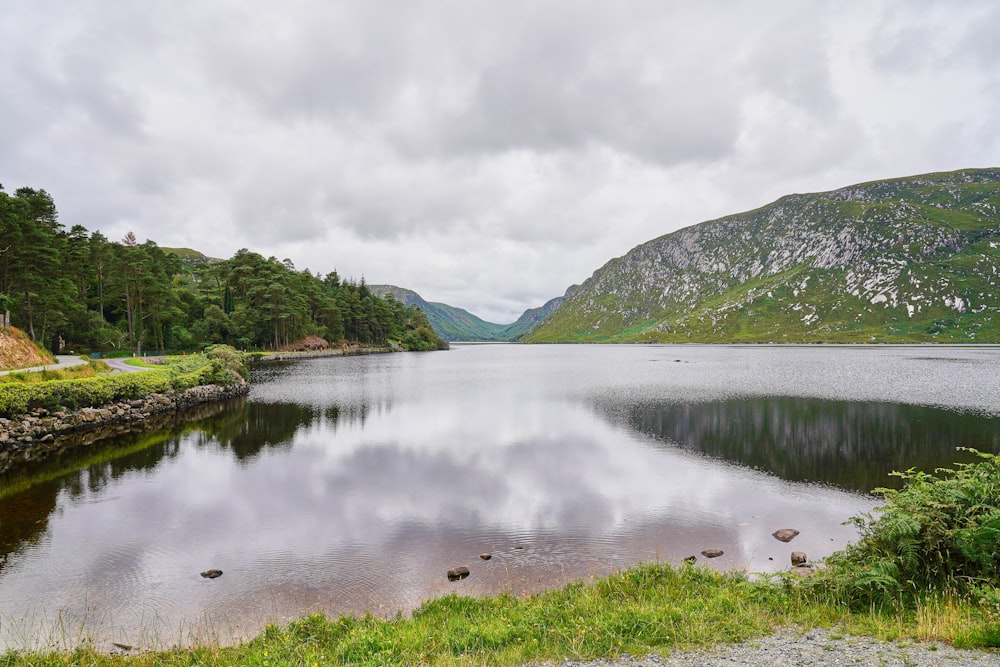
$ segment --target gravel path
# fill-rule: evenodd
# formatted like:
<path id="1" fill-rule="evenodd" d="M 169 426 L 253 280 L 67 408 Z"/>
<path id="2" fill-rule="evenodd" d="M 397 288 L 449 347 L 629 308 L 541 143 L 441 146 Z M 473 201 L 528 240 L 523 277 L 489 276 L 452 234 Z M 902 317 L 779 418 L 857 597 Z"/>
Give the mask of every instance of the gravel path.
<path id="1" fill-rule="evenodd" d="M 821 629 L 800 630 L 796 629 L 783 629 L 770 636 L 734 645 L 719 646 L 712 649 L 677 653 L 665 657 L 651 656 L 642 659 L 626 657 L 613 661 L 578 662 L 569 661 L 562 663 L 562 667 L 700 667 L 721 666 L 760 667 L 875 666 L 936 667 L 942 665 L 958 667 L 1000 667 L 1000 652 L 959 650 L 940 643 L 887 642 L 865 637 L 846 635 Z"/>
<path id="2" fill-rule="evenodd" d="M 62 369 L 80 365 L 84 365 L 88 362 L 77 355 L 56 355 L 56 363 L 32 367 L 4 370 L 0 371 L 0 375 L 4 375 L 17 372 L 36 372 L 44 370 L 51 370 Z"/>

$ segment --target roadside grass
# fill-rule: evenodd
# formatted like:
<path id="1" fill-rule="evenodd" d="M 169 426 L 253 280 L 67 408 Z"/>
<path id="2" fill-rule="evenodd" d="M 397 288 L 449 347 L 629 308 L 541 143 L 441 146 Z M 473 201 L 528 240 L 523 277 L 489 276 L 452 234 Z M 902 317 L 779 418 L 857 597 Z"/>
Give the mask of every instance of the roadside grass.
<path id="1" fill-rule="evenodd" d="M 124 361 L 125 364 L 131 366 L 145 368 L 162 368 L 164 364 L 157 364 L 151 363 L 142 358 L 135 357 L 137 358 L 126 358 Z M 174 357 L 167 357 L 166 360 L 172 360 Z M 183 357 L 175 357 L 181 359 Z"/>
<path id="2" fill-rule="evenodd" d="M 93 377 L 110 373 L 112 369 L 108 364 L 100 360 L 90 360 L 85 364 L 63 369 L 56 369 L 28 372 L 12 372 L 5 375 L 0 375 L 0 383 L 36 383 L 54 380 L 63 380 Z"/>

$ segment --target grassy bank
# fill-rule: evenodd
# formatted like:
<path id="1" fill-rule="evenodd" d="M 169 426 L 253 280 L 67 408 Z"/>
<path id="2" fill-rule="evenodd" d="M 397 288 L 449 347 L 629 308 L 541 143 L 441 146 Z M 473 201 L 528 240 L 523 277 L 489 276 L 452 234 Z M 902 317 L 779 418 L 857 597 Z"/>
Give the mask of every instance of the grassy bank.
<path id="1" fill-rule="evenodd" d="M 302 618 L 284 627 L 270 627 L 246 644 L 227 648 L 207 647 L 114 657 L 92 651 L 0 656 L 0 665 L 310 665 L 343 664 L 516 665 L 536 661 L 641 655 L 743 640 L 768 634 L 773 628 L 786 625 L 838 627 L 840 631 L 891 639 L 910 638 L 943 641 L 962 647 L 1000 648 L 1000 468 L 1000 458 L 983 454 L 980 461 L 933 474 L 906 472 L 903 490 L 886 491 L 886 505 L 877 515 L 857 517 L 861 539 L 808 579 L 783 574 L 752 581 L 741 572 L 721 573 L 691 565 L 645 564 L 596 581 L 575 583 L 559 590 L 523 597 L 507 595 L 478 599 L 450 596 L 425 603 L 409 617 L 381 620 L 372 617 L 329 619 L 319 615 Z"/>

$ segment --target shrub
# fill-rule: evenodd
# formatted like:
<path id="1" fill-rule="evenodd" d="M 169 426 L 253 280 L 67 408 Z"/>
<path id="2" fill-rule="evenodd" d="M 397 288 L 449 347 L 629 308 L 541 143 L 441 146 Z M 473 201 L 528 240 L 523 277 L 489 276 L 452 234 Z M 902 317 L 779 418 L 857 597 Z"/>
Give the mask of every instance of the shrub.
<path id="1" fill-rule="evenodd" d="M 209 369 L 203 377 L 204 383 L 227 385 L 238 383 L 247 378 L 248 373 L 242 353 L 230 346 L 221 344 L 211 346 L 205 350 L 205 354 L 209 362 Z"/>
<path id="2" fill-rule="evenodd" d="M 140 373 L 133 373 L 69 380 L 59 380 L 27 384 L 0 384 L 0 416 L 11 417 L 42 407 L 48 409 L 77 409 L 85 407 L 93 407 L 120 400 L 129 400 L 142 397 L 152 393 L 165 391 L 171 387 L 169 374 L 162 371 L 148 371 Z"/>
<path id="3" fill-rule="evenodd" d="M 853 603 L 865 605 L 890 601 L 903 602 L 916 599 L 930 591 L 948 591 L 966 593 L 997 586 L 1000 573 L 1000 457 L 968 449 L 980 458 L 978 462 L 956 465 L 955 469 L 938 469 L 937 476 L 912 470 L 893 474 L 905 480 L 902 489 L 878 489 L 885 497 L 886 505 L 876 510 L 878 517 L 866 514 L 851 520 L 860 530 L 860 540 L 827 559 L 827 568 L 816 582 L 829 587 Z"/>

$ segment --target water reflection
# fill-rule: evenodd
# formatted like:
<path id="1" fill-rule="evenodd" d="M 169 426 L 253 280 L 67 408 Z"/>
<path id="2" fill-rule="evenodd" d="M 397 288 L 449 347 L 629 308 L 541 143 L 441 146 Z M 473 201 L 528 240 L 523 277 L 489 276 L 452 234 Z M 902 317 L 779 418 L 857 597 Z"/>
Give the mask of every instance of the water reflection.
<path id="1" fill-rule="evenodd" d="M 884 398 L 906 390 L 897 372 L 890 381 L 864 383 L 867 394 L 817 398 L 804 387 L 853 387 L 875 367 L 897 369 L 899 350 L 842 356 L 828 351 L 661 348 L 458 347 L 448 354 L 396 355 L 279 365 L 259 369 L 250 398 L 225 404 L 191 422 L 86 447 L 75 467 L 68 452 L 53 470 L 35 470 L 34 484 L 20 492 L 0 493 L 0 646 L 68 641 L 55 634 L 76 622 L 93 638 L 147 646 L 214 636 L 225 642 L 306 612 L 395 614 L 441 593 L 529 592 L 648 560 L 676 561 L 710 547 L 726 551 L 713 567 L 786 568 L 789 548 L 769 535 L 778 527 L 800 528 L 793 547 L 819 559 L 855 535 L 844 519 L 872 507 L 874 500 L 849 491 L 885 484 L 889 468 L 947 465 L 957 444 L 997 450 L 996 418 L 950 410 L 901 404 Z M 995 401 L 993 358 L 977 350 L 964 372 L 960 406 L 974 405 L 980 393 Z M 945 403 L 955 397 L 941 393 L 943 364 L 918 360 L 905 368 L 924 401 Z M 472 577 L 449 584 L 444 571 L 459 564 L 471 567 Z M 783 398 L 775 389 L 802 382 L 802 394 Z M 225 576 L 209 582 L 197 573 L 219 567 Z M 484 550 L 495 554 L 487 563 L 477 558 Z"/>
<path id="2" fill-rule="evenodd" d="M 606 416 L 669 445 L 773 473 L 786 480 L 824 483 L 865 492 L 878 487 L 899 484 L 889 473 L 914 467 L 926 471 L 956 461 L 971 461 L 973 457 L 956 451 L 959 446 L 1000 453 L 1000 421 L 996 417 L 925 406 L 868 402 L 864 403 L 796 397 L 741 398 L 707 403 L 658 403 L 603 407 Z"/>

